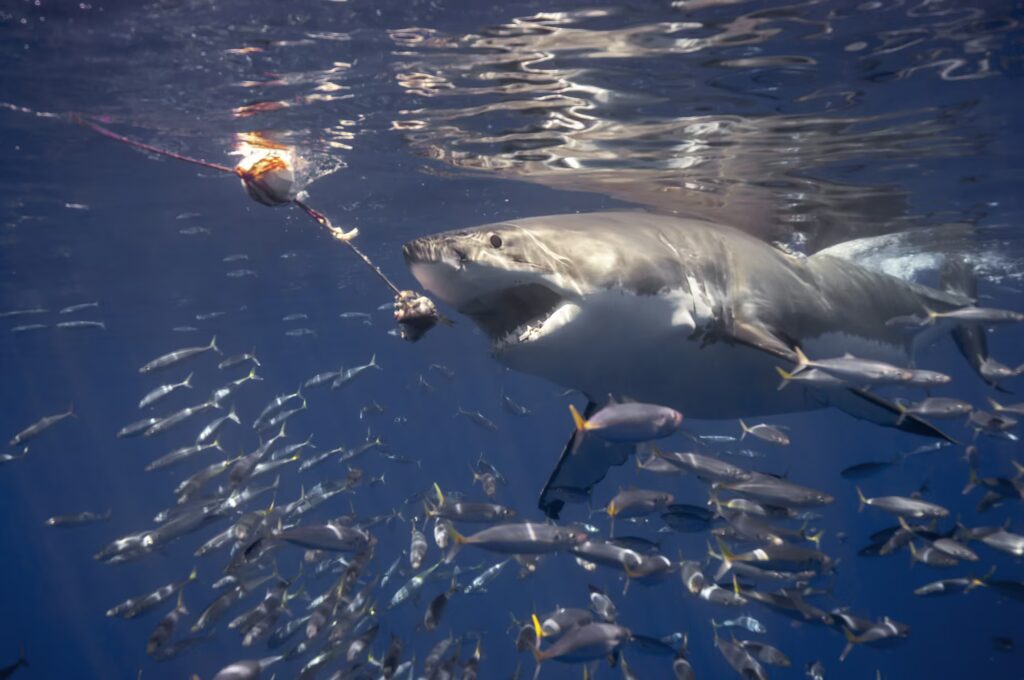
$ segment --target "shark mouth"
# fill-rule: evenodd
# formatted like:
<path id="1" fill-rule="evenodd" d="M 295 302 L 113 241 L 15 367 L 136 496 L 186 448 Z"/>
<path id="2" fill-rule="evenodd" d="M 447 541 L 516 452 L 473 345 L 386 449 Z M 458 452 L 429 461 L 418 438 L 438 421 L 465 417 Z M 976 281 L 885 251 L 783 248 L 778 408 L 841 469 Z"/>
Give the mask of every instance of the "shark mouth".
<path id="1" fill-rule="evenodd" d="M 511 287 L 485 294 L 466 303 L 459 311 L 469 317 L 490 336 L 496 352 L 540 339 L 575 318 L 579 310 L 575 305 L 567 303 L 562 296 L 544 285 L 534 283 Z"/>

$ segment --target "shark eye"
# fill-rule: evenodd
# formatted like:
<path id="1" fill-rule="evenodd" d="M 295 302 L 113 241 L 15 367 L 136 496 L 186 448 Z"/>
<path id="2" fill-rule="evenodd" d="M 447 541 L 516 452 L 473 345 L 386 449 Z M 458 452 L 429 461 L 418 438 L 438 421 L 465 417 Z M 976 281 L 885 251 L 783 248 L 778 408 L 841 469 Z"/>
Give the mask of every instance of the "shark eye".
<path id="1" fill-rule="evenodd" d="M 495 248 L 500 248 L 503 244 L 501 237 L 497 234 L 492 234 L 490 237 L 490 244 Z"/>

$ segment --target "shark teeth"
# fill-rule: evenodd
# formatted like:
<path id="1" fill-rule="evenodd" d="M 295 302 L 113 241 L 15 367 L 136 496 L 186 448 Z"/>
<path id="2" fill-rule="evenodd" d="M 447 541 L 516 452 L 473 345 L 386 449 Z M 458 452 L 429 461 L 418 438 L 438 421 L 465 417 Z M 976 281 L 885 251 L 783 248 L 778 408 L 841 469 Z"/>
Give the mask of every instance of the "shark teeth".
<path id="1" fill-rule="evenodd" d="M 577 305 L 569 303 L 563 303 L 547 315 L 522 324 L 495 341 L 494 349 L 499 352 L 515 346 L 530 343 L 546 336 L 570 322 L 580 313 L 580 309 Z"/>

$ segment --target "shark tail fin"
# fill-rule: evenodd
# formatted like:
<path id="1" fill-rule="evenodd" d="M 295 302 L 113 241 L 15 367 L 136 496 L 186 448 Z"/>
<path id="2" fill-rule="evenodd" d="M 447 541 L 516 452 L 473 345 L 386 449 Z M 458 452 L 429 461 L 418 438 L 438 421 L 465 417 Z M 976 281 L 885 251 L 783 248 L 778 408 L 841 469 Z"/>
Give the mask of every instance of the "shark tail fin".
<path id="1" fill-rule="evenodd" d="M 858 512 L 862 512 L 864 508 L 868 503 L 868 499 L 864 495 L 860 487 L 856 486 L 856 490 L 858 498 L 859 503 Z"/>

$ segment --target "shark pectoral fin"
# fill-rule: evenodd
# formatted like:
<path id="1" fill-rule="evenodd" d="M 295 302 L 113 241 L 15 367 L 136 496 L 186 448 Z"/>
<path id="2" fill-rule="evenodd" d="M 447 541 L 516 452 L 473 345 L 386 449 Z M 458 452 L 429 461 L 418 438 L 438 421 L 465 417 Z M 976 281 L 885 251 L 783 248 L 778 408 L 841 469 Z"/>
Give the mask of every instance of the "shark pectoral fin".
<path id="1" fill-rule="evenodd" d="M 910 414 L 903 416 L 903 412 L 892 402 L 860 388 L 817 390 L 811 392 L 823 403 L 840 409 L 856 418 L 866 420 L 882 426 L 891 427 L 917 435 L 942 439 L 954 444 L 959 443 L 954 439 L 923 419 Z"/>
<path id="2" fill-rule="evenodd" d="M 635 449 L 635 445 L 613 444 L 593 436 L 585 437 L 583 432 L 574 429 L 559 459 L 541 493 L 538 506 L 550 518 L 557 519 L 565 502 L 584 503 L 588 501 L 591 488 L 605 477 L 610 467 L 624 464 Z M 588 402 L 582 417 L 589 418 L 599 407 L 593 402 Z"/>
<path id="3" fill-rule="evenodd" d="M 794 363 L 797 361 L 797 355 L 793 348 L 765 325 L 757 321 L 747 321 L 735 319 L 731 325 L 729 334 L 734 341 L 765 352 Z"/>

